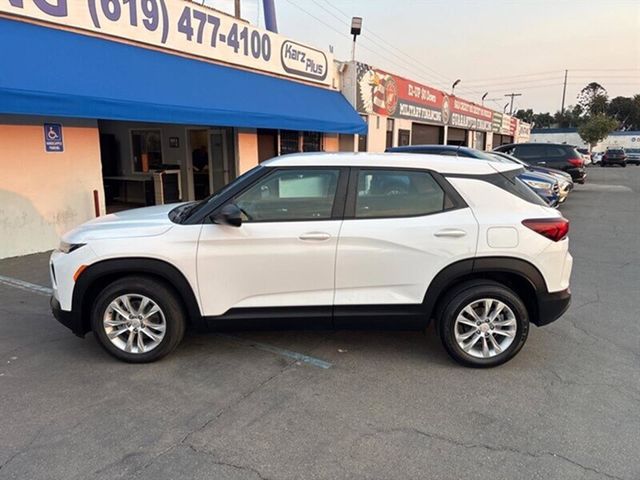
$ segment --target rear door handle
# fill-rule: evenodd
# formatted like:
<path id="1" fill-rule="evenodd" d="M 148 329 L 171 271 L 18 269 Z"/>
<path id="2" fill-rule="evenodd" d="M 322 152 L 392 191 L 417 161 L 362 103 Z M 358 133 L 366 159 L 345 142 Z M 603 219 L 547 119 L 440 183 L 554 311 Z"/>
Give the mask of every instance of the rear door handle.
<path id="1" fill-rule="evenodd" d="M 467 233 L 463 230 L 459 229 L 444 229 L 434 233 L 434 236 L 439 237 L 446 237 L 459 238 L 465 236 L 466 236 Z"/>
<path id="2" fill-rule="evenodd" d="M 299 237 L 300 240 L 309 241 L 323 241 L 327 240 L 331 238 L 331 234 L 324 232 L 310 232 L 302 234 Z"/>

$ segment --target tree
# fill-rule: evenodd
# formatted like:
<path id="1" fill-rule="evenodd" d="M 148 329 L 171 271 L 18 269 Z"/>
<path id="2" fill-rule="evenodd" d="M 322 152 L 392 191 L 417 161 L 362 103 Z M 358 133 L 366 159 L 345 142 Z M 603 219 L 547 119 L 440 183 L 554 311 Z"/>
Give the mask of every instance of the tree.
<path id="1" fill-rule="evenodd" d="M 579 105 L 571 106 L 571 105 L 566 108 L 564 112 L 557 111 L 554 117 L 554 121 L 559 127 L 564 128 L 573 127 L 577 127 L 584 123 L 584 118 L 582 117 L 583 111 L 582 107 Z"/>
<path id="2" fill-rule="evenodd" d="M 606 89 L 596 82 L 591 82 L 582 89 L 578 96 L 578 105 L 580 105 L 584 111 L 592 115 L 605 113 L 608 101 L 608 95 Z"/>
<path id="3" fill-rule="evenodd" d="M 634 98 L 618 96 L 612 99 L 607 108 L 607 114 L 617 120 L 620 124 L 621 130 L 640 130 L 640 95 L 636 95 Z"/>
<path id="4" fill-rule="evenodd" d="M 520 109 L 515 113 L 515 117 L 527 123 L 532 123 L 534 118 L 534 113 L 532 109 L 526 109 L 528 110 Z"/>
<path id="5" fill-rule="evenodd" d="M 618 122 L 614 119 L 602 114 L 597 114 L 591 116 L 583 125 L 578 128 L 578 132 L 581 138 L 592 147 L 605 138 L 606 136 L 617 128 Z"/>
<path id="6" fill-rule="evenodd" d="M 537 114 L 534 114 L 532 123 L 535 128 L 550 128 L 554 122 L 553 117 L 548 113 L 541 113 Z"/>

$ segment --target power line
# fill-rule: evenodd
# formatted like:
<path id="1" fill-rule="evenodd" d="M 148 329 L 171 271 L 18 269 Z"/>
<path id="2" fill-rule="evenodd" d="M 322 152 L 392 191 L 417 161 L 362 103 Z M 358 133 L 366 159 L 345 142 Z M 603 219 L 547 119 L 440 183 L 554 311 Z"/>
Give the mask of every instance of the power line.
<path id="1" fill-rule="evenodd" d="M 407 58 L 411 62 L 417 62 L 421 65 L 422 61 L 408 54 L 402 49 L 388 42 L 388 38 L 385 38 L 367 27 L 367 32 L 380 40 L 397 52 L 396 55 L 402 55 Z M 439 81 L 443 82 L 448 86 L 451 82 L 451 78 L 425 65 L 421 67 L 431 72 L 436 78 L 440 78 Z M 349 20 L 350 18 L 348 14 L 336 6 L 329 0 L 325 0 L 326 4 L 330 6 L 342 15 L 345 19 Z"/>
<path id="2" fill-rule="evenodd" d="M 338 29 L 332 25 L 301 7 L 290 0 L 285 0 L 290 4 L 317 21 L 324 25 L 338 34 L 343 37 L 350 38 L 346 33 Z M 399 63 L 398 64 L 398 60 L 389 57 L 374 49 L 365 45 L 360 44 L 361 48 L 363 48 L 371 52 L 404 70 L 412 70 L 408 67 Z M 417 73 L 418 77 L 423 74 Z M 415 70 L 413 70 L 415 74 Z"/>
<path id="3" fill-rule="evenodd" d="M 403 52 L 386 41 L 370 29 L 366 27 L 366 32 L 372 36 L 381 39 L 382 41 L 375 40 L 374 38 L 369 38 L 366 36 L 361 36 L 361 41 L 369 42 L 386 51 L 397 58 L 398 61 L 404 62 L 411 67 L 404 67 L 406 68 L 412 68 L 424 75 L 428 78 L 430 83 L 435 83 L 437 84 L 444 83 L 448 85 L 449 81 L 444 77 L 433 70 L 424 66 L 415 58 L 403 53 Z M 324 11 L 336 19 L 342 24 L 346 26 L 350 24 L 325 7 L 323 4 L 316 0 L 310 0 Z M 346 19 L 350 18 L 347 15 L 332 4 L 326 0 L 327 5 L 331 6 L 338 11 Z M 398 50 L 411 60 L 409 61 L 398 58 L 398 54 L 393 50 Z M 427 72 L 432 71 L 435 75 Z M 440 78 L 445 78 L 444 82 Z"/>

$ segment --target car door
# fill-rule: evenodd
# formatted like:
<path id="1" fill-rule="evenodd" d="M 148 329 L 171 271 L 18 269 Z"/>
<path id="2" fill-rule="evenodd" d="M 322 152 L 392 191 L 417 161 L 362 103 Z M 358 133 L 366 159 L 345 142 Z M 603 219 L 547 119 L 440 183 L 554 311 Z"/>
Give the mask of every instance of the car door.
<path id="1" fill-rule="evenodd" d="M 478 225 L 471 211 L 448 183 L 441 176 L 422 170 L 376 168 L 372 169 L 353 169 L 351 173 L 345 217 L 340 233 L 336 263 L 336 289 L 335 298 L 336 312 L 342 311 L 338 306 L 347 306 L 420 304 L 432 279 L 446 266 L 462 259 L 474 257 L 477 245 Z"/>
<path id="2" fill-rule="evenodd" d="M 348 170 L 341 168 L 278 168 L 258 180 L 231 200 L 243 211 L 243 224 L 239 227 L 217 224 L 204 224 L 198 245 L 197 266 L 201 305 L 206 316 L 222 315 L 232 309 L 260 307 L 267 308 L 325 306 L 329 313 L 333 302 L 336 248 L 343 212 Z"/>

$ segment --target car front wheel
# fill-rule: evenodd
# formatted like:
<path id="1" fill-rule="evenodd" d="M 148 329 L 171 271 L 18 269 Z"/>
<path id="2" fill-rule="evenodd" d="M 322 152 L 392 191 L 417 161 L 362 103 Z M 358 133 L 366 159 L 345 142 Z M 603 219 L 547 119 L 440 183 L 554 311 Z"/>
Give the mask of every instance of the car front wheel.
<path id="1" fill-rule="evenodd" d="M 92 329 L 100 344 L 108 353 L 121 360 L 133 363 L 145 363 L 160 359 L 175 349 L 182 339 L 185 331 L 185 316 L 180 302 L 175 293 L 168 286 L 153 278 L 132 276 L 117 280 L 105 288 L 96 298 L 91 316 Z"/>
<path id="2" fill-rule="evenodd" d="M 483 368 L 496 366 L 506 362 L 515 356 L 523 346 L 528 336 L 529 324 L 527 309 L 517 294 L 500 283 L 489 281 L 474 281 L 460 285 L 445 298 L 439 310 L 439 332 L 444 347 L 453 359 L 466 366 Z"/>

